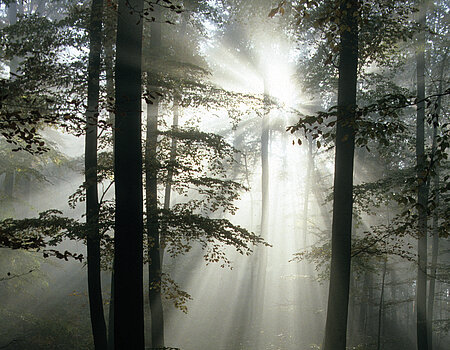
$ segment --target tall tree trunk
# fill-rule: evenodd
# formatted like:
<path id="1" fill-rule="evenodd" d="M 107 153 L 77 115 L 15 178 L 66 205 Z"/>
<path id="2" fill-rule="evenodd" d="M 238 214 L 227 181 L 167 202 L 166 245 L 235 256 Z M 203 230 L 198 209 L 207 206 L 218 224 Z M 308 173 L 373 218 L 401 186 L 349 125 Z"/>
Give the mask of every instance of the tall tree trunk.
<path id="1" fill-rule="evenodd" d="M 433 178 L 435 194 L 434 205 L 432 220 L 432 258 L 430 269 L 430 277 L 428 301 L 427 316 L 428 346 L 428 350 L 433 350 L 433 317 L 434 309 L 435 289 L 439 239 L 439 216 L 438 212 L 439 206 L 439 169 L 437 163 L 434 167 L 435 174 Z M 439 96 L 436 105 L 435 116 L 433 120 L 433 130 L 432 157 L 435 157 L 437 146 L 437 136 L 439 124 L 438 118 L 440 113 L 441 105 L 441 96 Z M 442 62 L 438 92 L 438 94 L 441 94 L 443 89 L 443 82 L 444 72 L 446 65 L 447 55 L 446 53 Z"/>
<path id="2" fill-rule="evenodd" d="M 269 102 L 268 100 L 269 98 L 267 90 L 268 89 L 266 80 L 264 80 L 264 111 L 262 123 L 261 146 L 261 153 L 262 175 L 261 179 L 262 181 L 261 189 L 262 193 L 261 225 L 261 237 L 267 238 L 268 225 L 269 219 L 269 133 L 270 129 L 269 124 L 269 110 L 268 106 Z"/>
<path id="3" fill-rule="evenodd" d="M 338 110 L 335 153 L 334 197 L 333 206 L 332 241 L 332 250 L 329 293 L 324 345 L 324 350 L 345 350 L 348 310 L 351 252 L 352 206 L 353 201 L 352 194 L 353 184 L 354 146 L 355 132 L 354 128 L 356 101 L 356 91 L 358 56 L 358 0 L 347 0 L 342 2 L 341 9 L 344 14 L 341 20 L 341 40 L 338 91 Z"/>
<path id="4" fill-rule="evenodd" d="M 107 350 L 107 344 L 106 325 L 104 315 L 101 282 L 100 254 L 100 238 L 98 216 L 99 218 L 99 208 L 97 182 L 97 126 L 98 122 L 100 63 L 102 24 L 103 0 L 93 0 L 91 7 L 90 30 L 89 36 L 90 40 L 90 47 L 88 69 L 88 104 L 86 114 L 85 161 L 86 210 L 87 234 L 87 253 L 88 287 L 89 301 L 92 329 L 95 349 Z"/>
<path id="5" fill-rule="evenodd" d="M 158 128 L 157 128 L 159 96 L 152 103 L 147 105 L 147 130 L 146 153 L 146 201 L 147 223 L 149 266 L 149 295 L 151 318 L 151 322 L 152 348 L 159 348 L 164 346 L 164 325 L 161 292 L 161 266 L 158 210 L 157 185 L 157 176 L 159 164 L 156 157 L 157 149 Z"/>
<path id="6" fill-rule="evenodd" d="M 387 269 L 387 259 L 385 259 L 383 265 L 381 288 L 379 304 L 378 313 L 377 345 L 377 350 L 381 350 L 382 346 L 381 340 L 382 336 L 382 329 L 384 314 L 384 305 L 383 307 L 384 301 L 385 280 Z"/>
<path id="7" fill-rule="evenodd" d="M 114 125 L 115 121 L 113 108 L 114 98 L 114 47 L 113 49 L 116 30 L 116 24 L 117 16 L 115 16 L 115 10 L 109 7 L 110 5 L 108 1 L 105 9 L 104 22 L 104 43 L 106 84 L 106 89 L 107 107 L 109 110 L 109 124 Z M 111 274 L 111 282 L 110 287 L 111 291 L 111 295 L 109 307 L 108 328 L 108 350 L 114 350 L 114 262 Z M 113 126 L 112 131 L 112 141 L 114 145 L 114 139 L 115 131 Z"/>
<path id="8" fill-rule="evenodd" d="M 268 235 L 269 215 L 269 141 L 270 137 L 269 116 L 269 99 L 267 82 L 264 78 L 264 108 L 262 121 L 261 144 L 261 168 L 262 172 L 261 179 L 261 211 L 260 234 L 266 240 Z M 265 247 L 258 247 L 255 251 L 254 260 L 255 264 L 252 267 L 252 284 L 251 289 L 254 293 L 251 310 L 251 321 L 253 328 L 254 339 L 257 348 L 262 346 L 260 340 L 261 336 L 261 332 L 263 325 L 263 316 L 262 312 L 264 304 L 267 257 Z"/>
<path id="9" fill-rule="evenodd" d="M 143 0 L 119 0 L 116 50 L 115 89 L 115 133 L 114 152 L 116 211 L 115 216 L 115 247 L 114 268 L 115 272 L 114 295 L 114 343 L 116 350 L 144 349 L 143 285 L 143 218 L 141 126 L 141 66 L 142 44 L 142 21 Z"/>
<path id="10" fill-rule="evenodd" d="M 417 175 L 418 187 L 418 238 L 418 268 L 416 296 L 417 308 L 417 346 L 418 350 L 423 350 L 428 349 L 426 309 L 427 261 L 427 206 L 428 190 L 425 166 L 424 137 L 425 109 L 425 56 L 424 52 L 425 48 L 425 24 L 426 10 L 423 9 L 420 13 L 419 23 L 423 27 L 418 40 L 418 45 L 416 54 L 417 68 L 417 101 L 418 99 L 417 112 L 416 143 Z"/>
<path id="11" fill-rule="evenodd" d="M 435 290 L 436 278 L 437 262 L 439 250 L 439 228 L 438 223 L 439 217 L 438 213 L 439 199 L 438 189 L 439 191 L 439 172 L 436 168 L 436 173 L 434 177 L 434 186 L 436 193 L 435 203 L 434 201 L 435 206 L 432 219 L 432 257 L 430 269 L 430 279 L 429 288 L 428 303 L 427 314 L 428 350 L 433 350 L 433 320 L 434 310 Z"/>
<path id="12" fill-rule="evenodd" d="M 152 348 L 164 348 L 164 327 L 163 310 L 161 292 L 161 262 L 160 241 L 158 211 L 157 180 L 157 176 L 159 168 L 159 163 L 157 159 L 158 117 L 159 95 L 153 100 L 153 104 L 147 104 L 147 125 L 145 167 L 146 185 L 146 202 L 148 246 L 149 274 L 149 297 L 151 317 L 151 340 Z M 161 46 L 161 33 L 160 12 L 159 8 L 155 8 L 154 16 L 157 20 L 151 23 L 151 32 L 150 49 L 156 54 Z M 148 83 L 148 91 L 160 88 L 152 85 L 150 77 Z"/>

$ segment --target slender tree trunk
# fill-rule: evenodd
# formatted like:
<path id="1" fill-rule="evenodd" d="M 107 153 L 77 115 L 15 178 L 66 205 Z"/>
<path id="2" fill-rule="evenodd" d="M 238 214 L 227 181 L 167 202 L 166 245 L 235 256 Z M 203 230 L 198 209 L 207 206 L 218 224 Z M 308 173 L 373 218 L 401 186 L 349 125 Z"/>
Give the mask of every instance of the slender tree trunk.
<path id="1" fill-rule="evenodd" d="M 261 168 L 262 172 L 261 179 L 261 211 L 260 234 L 266 240 L 268 235 L 269 215 L 269 141 L 270 137 L 269 116 L 269 98 L 267 90 L 267 83 L 264 79 L 264 112 L 262 121 L 261 144 Z M 255 291 L 252 304 L 251 313 L 251 317 L 255 340 L 257 348 L 261 346 L 260 338 L 263 325 L 263 310 L 264 306 L 267 257 L 265 247 L 258 247 L 255 252 L 254 259 L 255 264 L 252 267 L 252 272 L 253 286 L 250 287 Z"/>
<path id="2" fill-rule="evenodd" d="M 38 0 L 37 3 L 36 14 L 42 15 L 44 11 L 45 7 L 45 5 L 46 1 L 44 0 Z"/>
<path id="3" fill-rule="evenodd" d="M 114 345 L 116 350 L 144 349 L 143 285 L 143 220 L 141 122 L 141 66 L 142 44 L 142 21 L 143 0 L 119 0 L 116 50 L 115 89 L 115 131 L 114 154 L 116 208 L 115 219 L 115 253 L 114 268 L 115 272 L 114 295 Z"/>
<path id="4" fill-rule="evenodd" d="M 383 266 L 382 279 L 380 296 L 378 312 L 377 343 L 377 350 L 381 350 L 382 346 L 381 340 L 382 336 L 382 321 L 384 317 L 384 305 L 383 307 L 384 301 L 385 280 L 387 268 L 387 260 L 385 259 Z"/>
<path id="5" fill-rule="evenodd" d="M 91 7 L 90 32 L 89 34 L 90 42 L 90 47 L 88 69 L 88 104 L 86 114 L 85 161 L 86 210 L 87 234 L 87 253 L 88 287 L 89 301 L 92 329 L 95 349 L 107 350 L 107 344 L 106 325 L 104 315 L 101 282 L 100 254 L 100 241 L 99 224 L 98 220 L 99 214 L 98 192 L 97 185 L 97 129 L 98 119 L 100 63 L 102 24 L 103 0 L 93 0 Z"/>
<path id="6" fill-rule="evenodd" d="M 433 227 L 432 230 L 432 258 L 430 270 L 430 279 L 429 290 L 427 316 L 427 320 L 428 324 L 427 328 L 428 334 L 428 350 L 433 350 L 433 322 L 434 310 L 435 290 L 436 278 L 437 262 L 439 250 L 439 234 L 438 217 L 439 196 L 438 192 L 439 186 L 439 173 L 436 168 L 436 173 L 434 177 L 434 187 L 436 191 L 435 206 L 433 214 L 432 223 Z"/>
<path id="7" fill-rule="evenodd" d="M 308 228 L 308 223 L 309 201 L 309 195 L 311 191 L 311 176 L 313 164 L 312 151 L 313 147 L 312 138 L 308 138 L 308 158 L 305 188 L 304 198 L 303 217 L 303 248 L 306 248 L 307 244 Z"/>
<path id="8" fill-rule="evenodd" d="M 171 191 L 174 171 L 173 170 L 176 161 L 177 141 L 177 137 L 172 137 L 171 142 L 171 146 L 169 160 L 169 167 L 166 182 L 164 200 L 164 210 L 170 210 L 171 195 Z M 173 116 L 172 131 L 175 132 L 178 130 L 179 116 L 179 102 L 180 98 L 179 94 L 175 93 L 173 103 Z M 162 269 L 164 259 L 165 239 L 163 236 L 160 236 L 160 264 Z"/>
<path id="9" fill-rule="evenodd" d="M 264 79 L 264 111 L 262 123 L 261 146 L 262 181 L 261 189 L 262 193 L 261 225 L 261 237 L 267 238 L 268 225 L 269 217 L 269 148 L 269 130 L 270 132 L 269 121 L 268 98 L 269 98 L 267 90 L 267 83 Z"/>
<path id="10" fill-rule="evenodd" d="M 149 275 L 149 295 L 151 318 L 151 340 L 152 348 L 164 348 L 164 327 L 163 310 L 161 292 L 161 262 L 160 241 L 158 211 L 157 180 L 157 176 L 159 168 L 159 163 L 157 159 L 158 119 L 159 96 L 153 100 L 153 104 L 147 104 L 147 129 L 145 166 L 146 186 L 146 198 L 147 226 L 148 245 Z M 151 24 L 151 32 L 150 49 L 156 54 L 161 46 L 161 34 L 160 11 L 157 7 L 154 13 L 156 21 Z M 148 83 L 148 91 L 159 88 L 151 85 L 150 77 Z"/>
<path id="11" fill-rule="evenodd" d="M 15 171 L 6 171 L 3 185 L 3 191 L 8 200 L 11 200 L 13 196 L 14 192 L 15 176 Z"/>
<path id="12" fill-rule="evenodd" d="M 114 126 L 115 121 L 113 107 L 114 109 L 114 49 L 113 49 L 116 30 L 116 24 L 117 17 L 114 10 L 106 6 L 104 18 L 104 50 L 105 56 L 104 60 L 105 64 L 106 84 L 106 90 L 107 106 L 109 114 L 109 123 Z M 108 327 L 108 350 L 114 350 L 114 262 L 111 273 L 111 285 L 110 283 L 111 297 L 109 306 Z M 112 141 L 114 145 L 114 138 L 115 132 L 112 126 Z M 106 5 L 110 5 L 108 1 Z"/>
<path id="13" fill-rule="evenodd" d="M 157 158 L 157 144 L 158 130 L 157 126 L 158 120 L 158 114 L 159 96 L 152 103 L 147 105 L 147 130 L 146 153 L 146 200 L 147 222 L 148 245 L 149 263 L 149 294 L 151 317 L 152 348 L 159 348 L 164 346 L 164 325 L 161 292 L 161 266 L 158 210 L 157 185 L 157 176 L 159 164 Z"/>
<path id="14" fill-rule="evenodd" d="M 435 173 L 433 178 L 435 194 L 434 205 L 432 220 L 432 259 L 430 269 L 430 277 L 428 301 L 427 316 L 428 346 L 428 350 L 433 350 L 433 319 L 434 307 L 435 291 L 436 275 L 439 244 L 439 216 L 438 212 L 439 206 L 439 170 L 438 165 L 434 165 L 434 169 Z M 439 96 L 436 105 L 435 117 L 433 120 L 433 133 L 432 154 L 434 159 L 437 147 L 437 136 L 439 124 L 438 115 L 439 117 L 441 106 L 441 96 Z M 443 89 L 443 79 L 445 67 L 446 66 L 447 54 L 444 57 L 440 74 L 440 79 L 438 91 L 438 94 L 441 94 Z"/>
<path id="15" fill-rule="evenodd" d="M 418 271 L 416 292 L 417 312 L 417 346 L 418 350 L 424 350 L 428 349 L 426 310 L 427 261 L 427 206 L 428 190 L 425 166 L 424 137 L 425 111 L 425 56 L 424 52 L 425 48 L 425 28 L 419 35 L 418 46 L 416 55 L 417 67 L 417 100 L 418 98 L 417 113 L 416 144 L 417 172 L 418 192 Z M 419 23 L 424 27 L 425 25 L 426 10 L 422 10 L 420 13 Z"/>
<path id="16" fill-rule="evenodd" d="M 359 329 L 360 336 L 360 340 L 364 343 L 366 343 L 366 338 L 368 318 L 368 298 L 369 280 L 369 276 L 367 271 L 365 271 L 364 276 L 362 290 L 362 294 L 360 308 L 360 313 L 359 317 L 360 321 L 360 331 Z"/>
<path id="17" fill-rule="evenodd" d="M 356 91 L 358 56 L 358 0 L 347 0 L 342 2 L 341 9 L 344 14 L 341 20 L 341 39 L 338 92 L 338 110 L 335 153 L 335 167 L 332 235 L 332 250 L 329 293 L 324 345 L 324 350 L 345 350 L 348 310 L 351 252 L 352 204 L 354 153 L 354 125 L 356 101 Z"/>
<path id="18" fill-rule="evenodd" d="M 18 10 L 16 1 L 11 1 L 7 7 L 7 13 L 8 17 L 9 25 L 13 25 L 17 23 L 17 16 Z M 13 57 L 11 60 L 9 65 L 10 69 L 10 78 L 11 80 L 15 80 L 17 72 L 18 66 L 18 61 L 17 57 Z"/>
<path id="19" fill-rule="evenodd" d="M 167 210 L 170 208 L 171 194 L 171 190 L 173 175 L 173 167 L 176 160 L 177 141 L 177 137 L 172 137 L 171 144 L 169 164 L 170 164 L 167 176 L 167 179 L 165 188 L 164 205 L 164 209 Z M 177 94 L 175 94 L 173 104 L 173 116 L 172 131 L 175 132 L 178 130 L 179 116 L 179 102 L 180 96 Z"/>

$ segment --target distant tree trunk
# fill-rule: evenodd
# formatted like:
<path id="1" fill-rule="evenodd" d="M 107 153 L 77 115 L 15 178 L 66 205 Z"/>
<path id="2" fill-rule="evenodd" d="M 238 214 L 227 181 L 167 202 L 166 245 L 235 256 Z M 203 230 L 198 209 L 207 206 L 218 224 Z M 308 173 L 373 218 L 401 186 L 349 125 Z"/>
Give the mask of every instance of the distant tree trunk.
<path id="1" fill-rule="evenodd" d="M 164 204 L 164 209 L 168 210 L 170 208 L 171 194 L 171 189 L 173 177 L 173 168 L 175 164 L 176 159 L 177 141 L 176 137 L 172 137 L 171 144 L 169 163 L 170 165 L 168 171 L 165 189 Z M 172 131 L 175 132 L 178 130 L 179 116 L 179 104 L 180 96 L 175 93 L 173 103 L 173 116 Z"/>
<path id="2" fill-rule="evenodd" d="M 439 205 L 439 170 L 438 165 L 434 165 L 435 174 L 433 178 L 435 194 L 434 205 L 432 220 L 432 259 L 430 269 L 430 277 L 427 316 L 428 346 L 428 350 L 433 350 L 433 321 L 434 307 L 435 291 L 436 275 L 439 244 L 439 217 L 438 213 Z M 441 105 L 441 96 L 439 96 L 436 103 L 435 116 L 433 120 L 433 132 L 432 155 L 434 160 L 437 147 L 437 136 L 439 124 L 438 118 L 440 113 Z M 442 64 L 438 92 L 438 94 L 441 94 L 443 89 L 443 81 L 444 71 L 446 66 L 447 54 L 445 54 Z"/>
<path id="3" fill-rule="evenodd" d="M 15 171 L 6 171 L 3 185 L 3 191 L 8 200 L 11 200 L 13 196 L 14 192 L 15 175 Z"/>
<path id="4" fill-rule="evenodd" d="M 335 151 L 335 163 L 332 238 L 332 250 L 329 293 L 324 345 L 324 350 L 346 350 L 346 338 L 349 292 L 351 253 L 352 203 L 354 147 L 355 132 L 354 127 L 356 100 L 356 91 L 358 56 L 358 0 L 344 0 L 341 5 L 342 12 L 346 13 L 341 20 L 341 27 L 342 31 L 341 40 L 338 91 L 338 110 Z"/>
<path id="5" fill-rule="evenodd" d="M 362 293 L 360 309 L 360 313 L 359 317 L 360 321 L 360 338 L 362 342 L 366 343 L 367 326 L 368 320 L 368 303 L 369 295 L 368 297 L 369 283 L 369 274 L 366 270 L 364 273 L 363 285 L 362 288 Z"/>
<path id="6" fill-rule="evenodd" d="M 106 325 L 104 315 L 101 282 L 100 254 L 100 238 L 98 216 L 99 218 L 99 208 L 97 182 L 97 129 L 99 109 L 99 87 L 102 22 L 103 0 L 93 0 L 91 7 L 90 30 L 89 36 L 90 40 L 90 47 L 88 69 L 88 104 L 86 114 L 85 161 L 86 210 L 87 252 L 88 286 L 89 301 L 92 329 L 95 349 L 107 350 L 107 344 Z"/>
<path id="7" fill-rule="evenodd" d="M 158 121 L 158 110 L 160 97 L 157 95 L 152 104 L 147 104 L 147 127 L 145 165 L 146 187 L 146 203 L 147 223 L 149 274 L 149 297 L 151 317 L 151 340 L 152 348 L 164 348 L 164 325 L 163 310 L 161 292 L 161 263 L 160 240 L 158 210 L 157 183 L 157 176 L 159 168 L 159 163 L 157 157 Z M 157 20 L 151 23 L 151 30 L 150 49 L 156 54 L 161 46 L 161 33 L 160 10 L 156 7 L 154 15 Z M 151 80 L 149 76 L 148 87 L 148 91 L 159 88 L 156 86 L 151 86 Z"/>
<path id="8" fill-rule="evenodd" d="M 430 279 L 429 290 L 427 316 L 428 328 L 427 326 L 428 336 L 428 350 L 433 350 L 433 322 L 434 310 L 435 290 L 436 278 L 437 262 L 439 250 L 439 229 L 438 222 L 439 218 L 438 213 L 439 199 L 439 195 L 437 192 L 439 188 L 439 173 L 436 168 L 436 173 L 434 177 L 434 187 L 436 191 L 435 206 L 433 214 L 432 223 L 433 226 L 432 231 L 432 258 L 430 270 Z"/>
<path id="9" fill-rule="evenodd" d="M 307 169 L 305 186 L 303 214 L 303 248 L 306 248 L 307 244 L 308 228 L 308 223 L 309 201 L 309 195 L 311 191 L 311 177 L 313 164 L 313 160 L 312 155 L 313 145 L 312 138 L 308 138 L 308 148 Z"/>
<path id="10" fill-rule="evenodd" d="M 425 56 L 424 52 L 425 48 L 425 25 L 426 9 L 420 12 L 419 24 L 423 27 L 418 40 L 418 45 L 416 54 L 417 68 L 417 98 L 418 102 L 417 107 L 416 146 L 417 171 L 418 191 L 418 244 L 418 269 L 416 293 L 417 311 L 417 346 L 418 350 L 423 350 L 428 349 L 426 309 L 427 261 L 427 204 L 428 194 L 427 177 L 425 167 L 424 136 L 425 110 Z"/>
<path id="11" fill-rule="evenodd" d="M 382 346 L 381 340 L 382 336 L 382 321 L 384 317 L 384 305 L 383 307 L 384 301 L 385 280 L 387 268 L 387 260 L 385 259 L 383 266 L 382 278 L 379 305 L 378 312 L 377 343 L 377 350 L 381 350 Z"/>
<path id="12" fill-rule="evenodd" d="M 46 1 L 44 0 L 38 0 L 37 3 L 36 14 L 42 15 L 44 11 L 45 7 L 45 5 Z"/>
<path id="13" fill-rule="evenodd" d="M 261 225 L 261 237 L 267 238 L 268 225 L 269 219 L 269 148 L 269 130 L 270 132 L 269 121 L 268 98 L 269 98 L 267 90 L 267 83 L 264 79 L 264 111 L 262 123 L 261 146 L 262 181 L 261 189 L 262 193 Z"/>
<path id="14" fill-rule="evenodd" d="M 12 1 L 8 4 L 7 9 L 7 13 L 9 24 L 9 25 L 13 25 L 17 23 L 17 16 L 18 10 L 16 1 Z M 9 65 L 10 69 L 10 79 L 13 80 L 16 78 L 15 74 L 17 74 L 18 62 L 18 61 L 17 57 L 13 57 L 11 60 Z"/>
<path id="15" fill-rule="evenodd" d="M 172 184 L 175 164 L 176 160 L 177 144 L 177 138 L 172 136 L 171 142 L 171 146 L 169 158 L 169 167 L 166 181 L 164 199 L 164 209 L 169 211 L 170 207 L 172 186 Z M 179 116 L 179 105 L 180 95 L 177 93 L 175 93 L 173 103 L 173 114 L 172 131 L 174 132 L 178 130 Z M 160 236 L 160 264 L 162 268 L 164 258 L 165 240 L 163 236 Z"/>
<path id="16" fill-rule="evenodd" d="M 397 276 L 395 268 L 394 270 L 393 268 L 390 272 L 391 293 L 391 298 L 394 303 L 392 306 L 392 324 L 397 325 L 398 323 L 398 307 L 396 303 L 397 301 L 397 292 L 398 288 L 396 284 L 397 280 Z"/>
<path id="17" fill-rule="evenodd" d="M 141 66 L 142 44 L 142 21 L 143 0 L 119 0 L 116 50 L 115 89 L 115 131 L 114 154 L 116 209 L 115 218 L 115 246 L 114 269 L 115 273 L 114 294 L 114 345 L 116 350 L 144 349 L 143 285 L 143 218 L 141 126 Z"/>
<path id="18" fill-rule="evenodd" d="M 159 164 L 156 157 L 157 149 L 158 128 L 157 128 L 159 96 L 152 103 L 147 105 L 147 130 L 146 153 L 146 200 L 147 222 L 148 245 L 149 263 L 149 294 L 151 317 L 152 348 L 159 348 L 164 346 L 164 325 L 162 304 L 161 291 L 161 267 L 159 226 L 158 213 L 157 182 L 157 176 Z"/>

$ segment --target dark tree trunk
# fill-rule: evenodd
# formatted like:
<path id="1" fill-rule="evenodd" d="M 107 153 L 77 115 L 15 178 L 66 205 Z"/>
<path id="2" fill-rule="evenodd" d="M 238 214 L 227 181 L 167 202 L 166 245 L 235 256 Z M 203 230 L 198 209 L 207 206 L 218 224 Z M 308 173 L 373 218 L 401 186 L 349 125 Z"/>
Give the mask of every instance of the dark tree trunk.
<path id="1" fill-rule="evenodd" d="M 111 292 L 109 308 L 108 323 L 108 350 L 114 350 L 114 269 L 112 269 L 111 274 L 111 283 L 110 288 Z"/>
<path id="2" fill-rule="evenodd" d="M 151 317 L 151 342 L 152 348 L 164 348 L 164 327 L 163 310 L 161 292 L 161 262 L 160 241 L 158 211 L 157 182 L 157 176 L 159 168 L 159 163 L 157 157 L 158 119 L 159 95 L 152 102 L 154 104 L 147 104 L 147 125 L 145 167 L 146 185 L 146 204 L 147 222 L 149 273 L 149 297 Z M 161 46 L 161 35 L 160 10 L 156 8 L 154 14 L 156 21 L 151 24 L 151 32 L 150 49 L 156 54 Z M 158 86 L 151 86 L 151 80 L 149 76 L 148 91 L 157 90 Z"/>
<path id="3" fill-rule="evenodd" d="M 90 42 L 90 47 L 88 69 L 88 104 L 86 114 L 85 162 L 86 209 L 87 235 L 87 253 L 88 287 L 89 301 L 92 329 L 95 349 L 107 350 L 107 344 L 106 325 L 104 315 L 101 282 L 100 253 L 100 237 L 98 221 L 99 211 L 97 180 L 97 128 L 98 118 L 100 63 L 102 24 L 103 0 L 93 0 L 91 7 L 90 32 L 89 34 Z"/>
<path id="4" fill-rule="evenodd" d="M 115 89 L 115 131 L 114 154 L 116 208 L 115 219 L 115 253 L 114 268 L 115 272 L 114 295 L 114 343 L 116 350 L 144 349 L 143 285 L 143 219 L 141 126 L 141 66 L 142 44 L 142 18 L 143 0 L 119 0 L 116 50 Z"/>
<path id="5" fill-rule="evenodd" d="M 424 135 L 425 113 L 425 57 L 424 53 L 425 47 L 425 33 L 423 29 L 419 36 L 416 58 L 417 64 L 417 117 L 416 140 L 417 173 L 418 189 L 418 249 L 418 269 L 416 293 L 417 313 L 417 346 L 418 350 L 424 350 L 428 349 L 426 310 L 427 260 L 427 204 L 428 194 L 427 177 L 425 169 Z M 424 27 L 425 23 L 426 10 L 421 10 L 419 23 Z"/>
<path id="6" fill-rule="evenodd" d="M 342 12 L 346 13 L 341 20 L 341 41 L 339 71 L 338 96 L 338 113 L 335 150 L 335 167 L 332 235 L 332 250 L 329 293 L 324 345 L 324 350 L 345 350 L 348 310 L 351 252 L 352 201 L 354 154 L 354 127 L 356 100 L 356 91 L 358 56 L 358 0 L 345 0 L 341 6 Z"/>

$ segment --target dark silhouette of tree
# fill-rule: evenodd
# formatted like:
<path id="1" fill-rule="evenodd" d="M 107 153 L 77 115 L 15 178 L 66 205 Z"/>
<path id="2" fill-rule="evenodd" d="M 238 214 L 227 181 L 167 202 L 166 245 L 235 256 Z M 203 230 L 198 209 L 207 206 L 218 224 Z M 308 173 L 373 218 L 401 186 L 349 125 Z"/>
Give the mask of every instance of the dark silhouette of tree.
<path id="1" fill-rule="evenodd" d="M 340 29 L 341 34 L 339 57 L 338 106 L 335 148 L 335 173 L 334 177 L 333 210 L 330 282 L 324 346 L 324 350 L 346 350 L 346 338 L 349 292 L 351 252 L 353 170 L 355 131 L 354 132 L 356 100 L 356 89 L 358 58 L 358 1 L 354 0 L 342 1 L 340 8 L 342 15 Z"/>
<path id="2" fill-rule="evenodd" d="M 86 116 L 85 159 L 86 214 L 86 231 L 88 282 L 89 302 L 93 335 L 95 348 L 99 350 L 107 350 L 107 338 L 102 296 L 100 258 L 99 206 L 97 185 L 98 181 L 97 176 L 97 129 L 99 110 L 100 68 L 100 57 L 102 46 L 102 22 L 103 0 L 92 0 L 89 34 L 90 40 L 90 47 L 88 69 L 88 102 Z"/>
<path id="3" fill-rule="evenodd" d="M 114 246 L 114 271 L 115 275 L 114 292 L 114 343 L 115 349 L 144 349 L 143 298 L 143 215 L 142 172 L 141 125 L 141 74 L 142 30 L 143 24 L 141 16 L 144 1 L 134 0 L 130 1 L 120 0 L 118 8 L 118 16 L 116 50 L 115 89 L 115 128 L 114 151 L 115 199 L 116 200 Z"/>
<path id="4" fill-rule="evenodd" d="M 425 163 L 426 159 L 425 150 L 425 37 L 426 9 L 422 9 L 419 14 L 419 20 L 422 30 L 419 34 L 416 51 L 417 73 L 417 98 L 418 102 L 417 107 L 416 142 L 417 183 L 418 187 L 417 199 L 418 219 L 418 269 L 416 294 L 417 310 L 417 350 L 428 349 L 427 314 L 426 310 L 427 296 L 427 218 L 428 196 L 427 173 L 425 169 Z"/>

